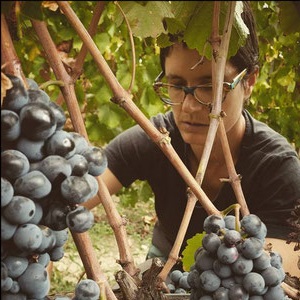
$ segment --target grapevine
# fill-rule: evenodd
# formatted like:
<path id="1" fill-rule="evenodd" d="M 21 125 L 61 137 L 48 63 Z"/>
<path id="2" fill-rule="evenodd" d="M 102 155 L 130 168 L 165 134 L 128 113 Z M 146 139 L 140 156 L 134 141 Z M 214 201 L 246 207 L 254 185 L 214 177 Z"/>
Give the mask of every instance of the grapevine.
<path id="1" fill-rule="evenodd" d="M 29 79 L 24 80 L 21 71 L 17 76 L 6 74 L 13 86 L 8 88 L 1 109 L 1 169 L 2 173 L 1 182 L 1 216 L 4 245 L 4 250 L 14 248 L 13 255 L 6 256 L 1 260 L 2 288 L 4 300 L 19 294 L 34 298 L 43 298 L 48 294 L 50 282 L 48 276 L 43 276 L 50 261 L 58 261 L 64 256 L 63 247 L 67 237 L 67 228 L 76 233 L 86 233 L 93 225 L 93 214 L 83 205 L 87 200 L 102 193 L 103 206 L 108 197 L 106 188 L 98 177 L 104 171 L 107 165 L 106 159 L 101 148 L 89 146 L 85 129 L 77 105 L 70 101 L 70 94 L 74 96 L 75 92 L 67 86 L 61 86 L 76 132 L 63 130 L 66 118 L 60 106 L 50 100 L 47 94 L 33 81 Z M 129 94 L 119 84 L 96 47 L 89 38 L 88 32 L 84 31 L 67 3 L 57 3 L 83 40 L 114 94 L 111 100 L 126 110 L 161 148 L 174 164 L 188 185 L 190 198 L 179 235 L 166 266 L 155 273 L 163 282 L 167 276 L 173 281 L 167 286 L 170 292 L 179 293 L 191 293 L 191 299 L 208 296 L 223 297 L 230 294 L 231 298 L 242 294 L 260 296 L 270 299 L 276 295 L 283 298 L 285 293 L 280 285 L 285 277 L 279 253 L 266 253 L 263 248 L 263 244 L 267 229 L 259 219 L 248 212 L 239 184 L 239 176 L 231 169 L 230 179 L 241 203 L 244 218 L 239 222 L 236 216 L 232 226 L 232 219 L 223 216 L 211 203 L 201 188 L 201 182 L 205 172 L 205 162 L 209 157 L 209 153 L 218 125 L 222 136 L 222 112 L 216 107 L 212 114 L 211 135 L 207 144 L 207 153 L 204 157 L 195 180 L 178 158 L 170 145 L 167 132 L 157 131 L 133 104 Z M 178 250 L 181 245 L 181 239 L 197 197 L 210 215 L 203 225 L 206 233 L 199 248 L 195 253 L 195 262 L 190 273 L 171 272 L 171 268 L 178 259 Z M 47 31 L 43 22 L 33 20 L 32 24 L 39 37 L 56 75 L 63 82 L 67 82 L 70 78 L 51 52 L 51 47 L 47 48 Z M 101 295 L 97 284 L 92 280 L 84 280 L 75 287 L 75 300 L 86 299 L 84 294 L 88 293 L 89 300 L 98 299 Z M 134 277 L 136 270 L 127 251 L 121 258 L 120 263 Z M 12 271 L 16 260 L 22 265 L 20 272 L 14 275 Z M 223 68 L 222 61 L 214 65 L 214 69 Z M 93 267 L 87 267 L 87 275 L 93 275 Z M 222 137 L 224 152 L 226 152 L 226 137 Z M 133 282 L 133 294 L 136 295 L 136 285 L 140 282 Z M 29 247 L 29 235 L 36 236 Z M 229 156 L 227 156 L 228 170 L 232 167 Z M 294 241 L 296 234 L 292 233 L 289 238 Z M 117 214 L 112 214 L 110 219 L 114 221 Z M 221 42 L 228 43 L 229 39 L 225 37 Z M 33 283 L 33 277 L 38 277 L 38 282 Z M 296 221 L 290 220 L 297 230 Z M 216 87 L 220 81 L 216 80 Z M 110 211 L 108 203 L 106 209 Z"/>

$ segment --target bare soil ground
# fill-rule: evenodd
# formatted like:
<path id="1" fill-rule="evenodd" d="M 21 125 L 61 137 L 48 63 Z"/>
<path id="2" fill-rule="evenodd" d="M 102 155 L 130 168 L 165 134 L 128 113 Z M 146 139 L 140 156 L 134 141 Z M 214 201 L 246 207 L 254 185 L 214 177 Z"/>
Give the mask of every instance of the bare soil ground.
<path id="1" fill-rule="evenodd" d="M 120 215 L 125 218 L 127 222 L 126 227 L 128 242 L 132 256 L 136 265 L 142 264 L 145 260 L 151 240 L 152 227 L 153 227 L 155 218 L 153 204 L 150 200 L 146 204 L 145 202 L 137 203 L 135 207 L 122 207 L 118 201 L 118 197 L 113 197 L 116 207 Z M 88 232 L 91 238 L 95 252 L 99 262 L 101 269 L 106 276 L 109 283 L 112 288 L 115 284 L 114 274 L 122 267 L 116 262 L 120 258 L 118 248 L 113 231 L 108 222 L 106 214 L 103 207 L 100 205 L 92 210 L 95 218 L 95 225 Z M 85 271 L 78 252 L 76 248 L 71 235 L 70 235 L 65 247 L 65 253 L 63 258 L 59 261 L 54 263 L 51 276 L 51 286 L 50 295 L 65 294 L 73 292 L 76 284 L 80 279 L 85 277 Z"/>

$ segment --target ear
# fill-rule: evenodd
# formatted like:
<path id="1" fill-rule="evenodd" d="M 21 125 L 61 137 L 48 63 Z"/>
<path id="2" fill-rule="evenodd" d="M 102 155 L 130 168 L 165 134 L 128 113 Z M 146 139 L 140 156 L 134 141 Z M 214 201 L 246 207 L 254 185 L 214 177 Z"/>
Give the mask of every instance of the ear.
<path id="1" fill-rule="evenodd" d="M 255 84 L 257 80 L 257 78 L 259 74 L 259 67 L 255 68 L 253 72 L 250 73 L 247 77 L 248 77 L 245 81 L 244 85 L 245 89 L 245 97 L 246 99 L 250 98 L 251 95 Z"/>

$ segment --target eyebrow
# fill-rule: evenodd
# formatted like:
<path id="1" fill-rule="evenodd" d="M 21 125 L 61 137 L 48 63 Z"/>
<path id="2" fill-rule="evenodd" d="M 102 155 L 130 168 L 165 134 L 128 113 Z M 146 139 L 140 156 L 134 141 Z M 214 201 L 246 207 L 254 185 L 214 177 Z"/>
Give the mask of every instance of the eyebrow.
<path id="1" fill-rule="evenodd" d="M 183 77 L 179 75 L 173 74 L 172 73 L 165 76 L 168 80 L 180 80 L 185 81 L 187 80 Z M 208 75 L 207 76 L 203 76 L 196 78 L 196 81 L 203 82 L 211 82 L 212 80 L 212 76 Z"/>

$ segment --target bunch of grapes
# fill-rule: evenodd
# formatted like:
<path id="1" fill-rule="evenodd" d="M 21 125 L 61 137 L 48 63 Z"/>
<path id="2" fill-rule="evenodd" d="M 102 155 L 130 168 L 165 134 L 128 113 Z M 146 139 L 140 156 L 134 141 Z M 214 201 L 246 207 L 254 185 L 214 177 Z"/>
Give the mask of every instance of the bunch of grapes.
<path id="1" fill-rule="evenodd" d="M 282 264 L 282 258 L 280 254 L 273 251 L 268 252 L 264 250 L 264 243 L 267 232 L 265 224 L 261 221 L 259 217 L 253 214 L 246 215 L 236 225 L 236 217 L 229 215 L 223 217 L 216 215 L 211 215 L 206 218 L 204 222 L 204 228 L 205 234 L 202 240 L 202 244 L 194 254 L 195 260 L 188 275 L 188 282 L 191 287 L 191 292 L 190 299 L 194 300 L 225 299 L 248 299 L 281 300 L 285 299 L 285 293 L 281 286 L 285 276 Z"/>
<path id="2" fill-rule="evenodd" d="M 77 133 L 64 130 L 66 119 L 63 109 L 54 102 L 50 98 L 33 80 L 27 79 L 29 90 L 25 88 L 20 78 L 7 74 L 14 86 L 7 91 L 1 110 L 1 295 L 7 299 L 27 299 L 43 299 L 49 291 L 50 283 L 46 269 L 50 261 L 59 261 L 64 255 L 64 246 L 68 238 L 69 229 L 77 233 L 82 233 L 90 229 L 94 224 L 94 217 L 91 211 L 80 205 L 96 195 L 98 191 L 98 183 L 95 177 L 103 173 L 108 164 L 102 148 L 89 145 L 85 138 Z M 75 299 L 86 299 L 78 297 Z"/>
<path id="3" fill-rule="evenodd" d="M 182 272 L 181 270 L 175 269 L 171 271 L 168 277 L 169 277 L 169 281 L 167 284 L 168 290 L 169 288 L 170 293 L 175 294 L 187 294 L 190 290 L 191 288 L 188 282 L 188 278 L 189 272 Z"/>

